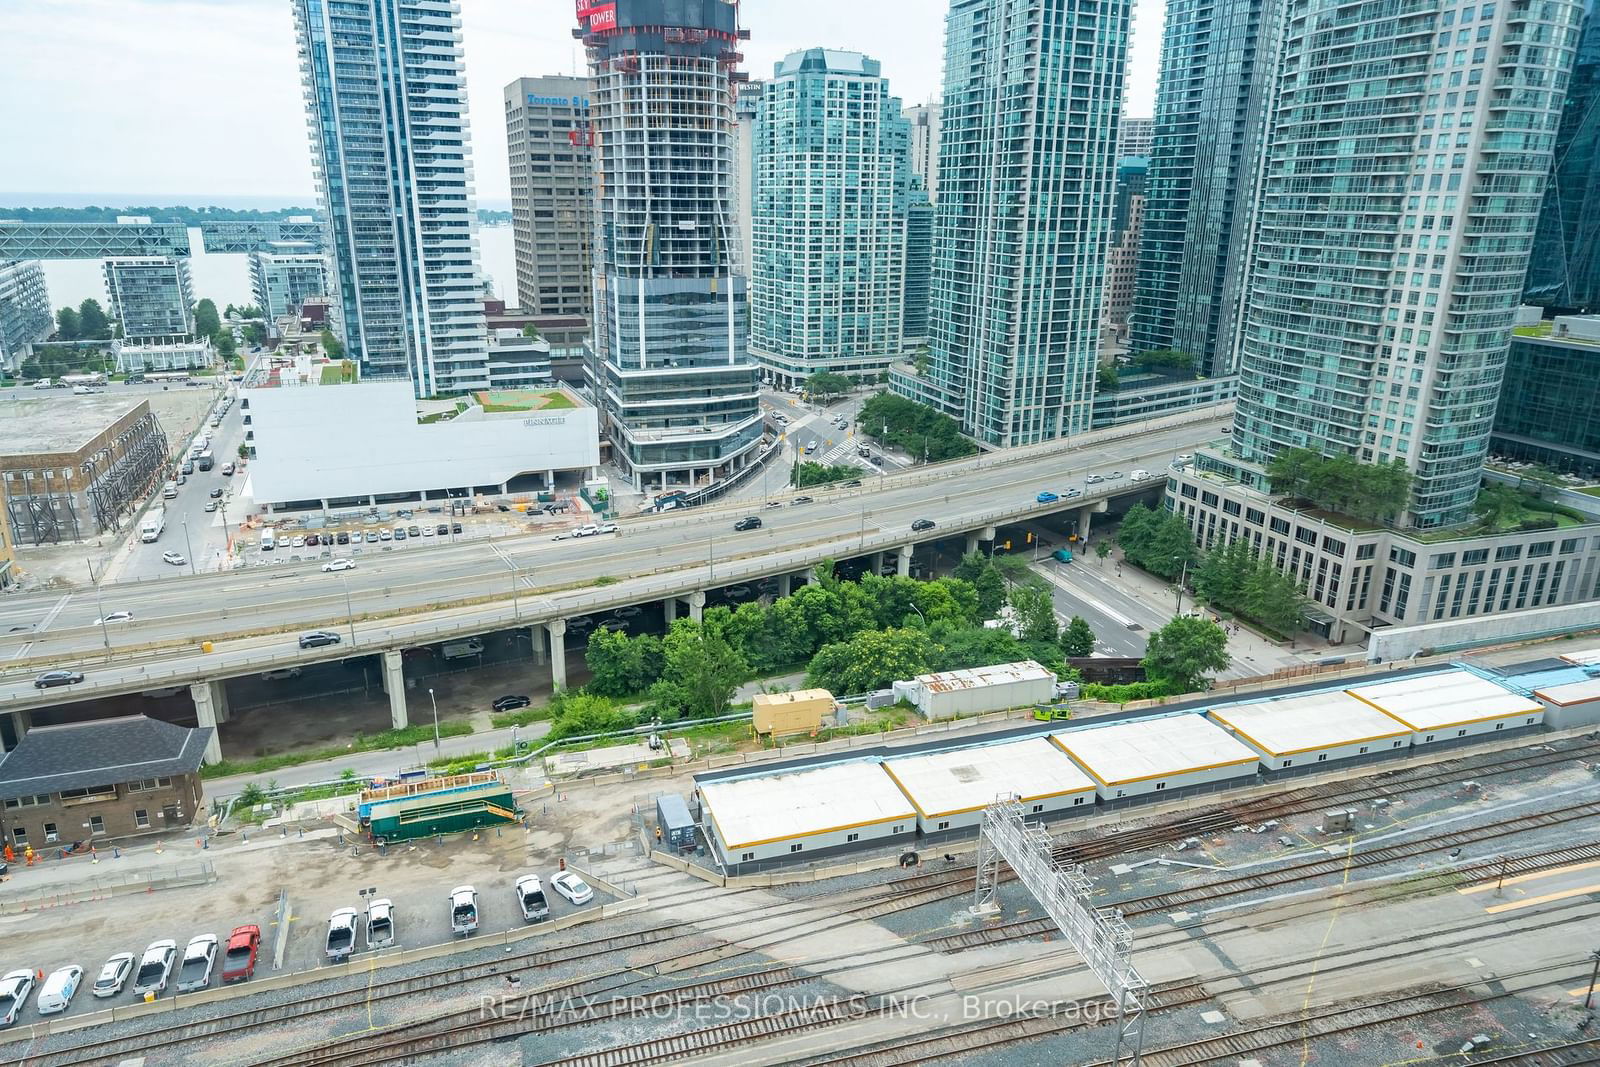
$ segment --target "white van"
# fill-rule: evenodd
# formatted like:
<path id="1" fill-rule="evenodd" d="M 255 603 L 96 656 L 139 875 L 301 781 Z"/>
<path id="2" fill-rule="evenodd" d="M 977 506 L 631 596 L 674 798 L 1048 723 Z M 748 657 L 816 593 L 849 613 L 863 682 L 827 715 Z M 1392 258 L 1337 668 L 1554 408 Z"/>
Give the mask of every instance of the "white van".
<path id="1" fill-rule="evenodd" d="M 479 638 L 470 638 L 465 640 L 443 644 L 441 651 L 443 656 L 447 660 L 481 655 L 484 650 L 484 643 Z"/>
<path id="2" fill-rule="evenodd" d="M 261 539 L 261 552 L 271 552 L 275 550 L 276 546 L 276 536 L 274 531 L 270 529 L 263 529 Z"/>
<path id="3" fill-rule="evenodd" d="M 36 1005 L 39 1015 L 49 1015 L 64 1012 L 70 1005 L 71 1001 L 81 982 L 83 969 L 76 965 L 69 965 L 52 972 L 42 986 L 38 995 Z"/>

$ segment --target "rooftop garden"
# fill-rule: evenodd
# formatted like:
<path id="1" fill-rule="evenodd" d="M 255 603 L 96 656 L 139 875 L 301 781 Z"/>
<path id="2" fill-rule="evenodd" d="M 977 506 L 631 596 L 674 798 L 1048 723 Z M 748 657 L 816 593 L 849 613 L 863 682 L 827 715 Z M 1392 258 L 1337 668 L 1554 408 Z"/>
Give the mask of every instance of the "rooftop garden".
<path id="1" fill-rule="evenodd" d="M 513 389 L 509 390 L 487 390 L 474 393 L 473 397 L 486 413 L 528 412 L 570 409 L 577 406 L 572 397 L 560 389 L 544 390 Z"/>

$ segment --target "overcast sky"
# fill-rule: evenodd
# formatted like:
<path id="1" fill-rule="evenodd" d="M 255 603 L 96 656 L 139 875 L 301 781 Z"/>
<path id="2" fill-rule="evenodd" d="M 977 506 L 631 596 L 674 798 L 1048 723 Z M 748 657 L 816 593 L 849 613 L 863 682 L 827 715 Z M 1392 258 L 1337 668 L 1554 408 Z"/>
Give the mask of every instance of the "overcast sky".
<path id="1" fill-rule="evenodd" d="M 123 194 L 133 196 L 274 197 L 310 204 L 313 190 L 289 0 L 2 0 L 0 13 L 0 205 L 8 194 Z M 744 0 L 742 22 L 753 34 L 744 51 L 752 77 L 769 76 L 774 61 L 792 50 L 818 45 L 860 51 L 879 59 L 894 91 L 910 104 L 936 96 L 940 85 L 946 0 Z M 501 89 L 515 77 L 574 72 L 581 55 L 569 32 L 575 24 L 573 0 L 463 0 L 464 35 L 478 195 L 491 203 L 509 198 Z M 1153 103 L 1163 0 L 1136 0 L 1126 113 L 1148 116 Z"/>

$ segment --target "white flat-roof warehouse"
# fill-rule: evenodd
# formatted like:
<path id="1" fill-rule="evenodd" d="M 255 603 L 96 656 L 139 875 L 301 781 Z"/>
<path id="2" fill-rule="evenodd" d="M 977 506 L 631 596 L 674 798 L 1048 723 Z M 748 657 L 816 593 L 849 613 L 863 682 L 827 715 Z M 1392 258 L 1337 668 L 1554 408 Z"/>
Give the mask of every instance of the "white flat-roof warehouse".
<path id="1" fill-rule="evenodd" d="M 1075 807 L 1093 806 L 1096 784 L 1062 751 L 1043 736 L 884 759 L 883 768 L 915 806 L 924 834 L 975 826 L 982 822 L 985 808 L 1001 795 L 1017 795 L 1027 812 L 1047 817 Z"/>
<path id="2" fill-rule="evenodd" d="M 1573 664 L 1583 666 L 1600 665 L 1600 646 L 1577 650 L 1568 652 L 1561 655 L 1561 659 Z"/>
<path id="3" fill-rule="evenodd" d="M 1457 668 L 1436 673 L 1412 676 L 1350 689 L 1348 693 L 1393 717 L 1411 730 L 1413 745 L 1424 745 L 1472 735 L 1537 725 L 1543 718 L 1544 706 L 1468 670 Z"/>
<path id="4" fill-rule="evenodd" d="M 729 864 L 740 864 L 804 853 L 810 854 L 874 841 L 880 842 L 916 834 L 916 812 L 910 802 L 876 760 L 855 760 L 789 772 L 771 773 L 696 783 L 715 843 Z"/>
<path id="5" fill-rule="evenodd" d="M 1406 748 L 1410 730 L 1389 715 L 1343 691 L 1334 690 L 1228 705 L 1210 709 L 1207 716 L 1260 753 L 1264 764 L 1271 770 L 1324 763 Z"/>
<path id="6" fill-rule="evenodd" d="M 1171 791 L 1256 773 L 1260 755 L 1196 712 L 1182 712 L 1169 715 L 1098 726 L 1088 726 L 1052 734 L 1052 739 L 1097 781 L 1100 798 L 1107 800 Z"/>

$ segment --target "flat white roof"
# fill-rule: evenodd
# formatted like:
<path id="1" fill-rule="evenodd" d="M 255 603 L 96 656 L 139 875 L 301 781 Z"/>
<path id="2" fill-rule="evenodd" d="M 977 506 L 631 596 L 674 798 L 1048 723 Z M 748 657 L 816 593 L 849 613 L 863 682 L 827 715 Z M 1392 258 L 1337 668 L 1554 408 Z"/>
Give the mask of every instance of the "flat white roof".
<path id="1" fill-rule="evenodd" d="M 1410 731 L 1387 714 L 1340 690 L 1226 705 L 1208 710 L 1209 718 L 1233 729 L 1234 734 L 1272 756 L 1283 756 L 1369 741 L 1406 736 Z"/>
<path id="2" fill-rule="evenodd" d="M 1596 677 L 1534 689 L 1535 696 L 1558 706 L 1568 706 L 1600 699 L 1600 677 Z"/>
<path id="3" fill-rule="evenodd" d="M 1349 689 L 1352 695 L 1387 713 L 1413 730 L 1423 730 L 1470 724 L 1522 714 L 1543 713 L 1543 706 L 1467 670 L 1457 669 L 1438 673 L 1415 676 Z"/>
<path id="4" fill-rule="evenodd" d="M 912 805 L 878 762 L 859 760 L 790 772 L 700 783 L 698 787 L 724 845 L 734 849 L 916 816 Z"/>
<path id="5" fill-rule="evenodd" d="M 1022 681 L 1050 679 L 1054 681 L 1055 675 L 1036 662 L 1030 660 L 1011 663 L 949 671 L 918 676 L 915 680 L 932 692 L 941 692 Z"/>
<path id="6" fill-rule="evenodd" d="M 1586 649 L 1582 649 L 1562 654 L 1560 658 L 1570 663 L 1581 665 L 1600 665 L 1600 645 Z"/>
<path id="7" fill-rule="evenodd" d="M 1016 794 L 1025 802 L 1094 791 L 1094 782 L 1079 769 L 1065 753 L 1043 736 L 884 760 L 883 766 L 924 817 L 963 813 L 984 809 L 1001 794 Z"/>
<path id="8" fill-rule="evenodd" d="M 1259 755 L 1198 712 L 1172 715 L 1055 733 L 1050 736 L 1104 786 L 1118 785 L 1238 764 L 1257 764 Z"/>

